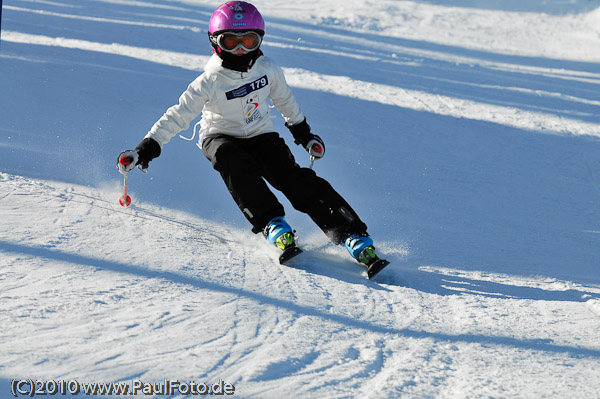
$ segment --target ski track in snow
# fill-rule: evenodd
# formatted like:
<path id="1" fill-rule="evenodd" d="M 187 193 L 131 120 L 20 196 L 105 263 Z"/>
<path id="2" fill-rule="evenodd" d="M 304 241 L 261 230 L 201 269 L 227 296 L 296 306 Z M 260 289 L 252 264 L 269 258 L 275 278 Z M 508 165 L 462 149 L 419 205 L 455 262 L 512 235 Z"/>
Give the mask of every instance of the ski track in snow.
<path id="1" fill-rule="evenodd" d="M 308 90 L 335 113 L 355 102 L 368 103 L 374 120 L 400 114 L 408 127 L 405 141 L 384 135 L 373 145 L 396 162 L 382 165 L 359 152 L 368 136 L 341 120 L 342 140 L 331 137 L 331 158 L 341 145 L 350 161 L 339 165 L 364 180 L 380 175 L 405 174 L 415 179 L 370 182 L 384 194 L 372 200 L 389 219 L 379 231 L 377 245 L 392 263 L 373 282 L 365 279 L 363 269 L 319 233 L 300 237 L 306 253 L 290 268 L 277 265 L 277 252 L 246 230 L 138 198 L 134 189 L 131 208 L 117 206 L 121 188 L 111 163 L 111 184 L 97 178 L 90 187 L 63 181 L 54 168 L 73 159 L 73 169 L 107 163 L 82 138 L 77 148 L 46 145 L 54 136 L 79 135 L 91 113 L 74 103 L 66 116 L 58 111 L 59 97 L 98 99 L 91 107 L 106 109 L 109 116 L 120 106 L 131 116 L 160 108 L 141 92 L 134 105 L 111 90 L 115 87 L 102 73 L 127 76 L 115 86 L 146 78 L 184 88 L 177 70 L 201 72 L 209 53 L 194 54 L 214 4 L 198 0 L 160 1 L 101 0 L 85 1 L 10 0 L 3 3 L 0 64 L 12 77 L 22 64 L 56 71 L 88 66 L 99 75 L 69 82 L 69 76 L 18 75 L 20 93 L 47 87 L 64 91 L 32 102 L 44 104 L 44 111 L 20 109 L 19 122 L 1 125 L 0 160 L 10 170 L 23 169 L 23 174 L 0 172 L 0 326 L 0 397 L 7 396 L 12 378 L 64 379 L 85 382 L 189 380 L 212 383 L 222 379 L 235 385 L 237 398 L 317 397 L 458 398 L 508 397 L 512 398 L 597 397 L 600 390 L 600 288 L 597 276 L 582 276 L 587 253 L 576 259 L 564 259 L 536 274 L 518 268 L 527 261 L 489 271 L 492 266 L 520 258 L 507 256 L 486 267 L 474 259 L 459 267 L 470 243 L 455 249 L 446 237 L 481 231 L 467 226 L 493 221 L 500 235 L 535 236 L 546 257 L 570 244 L 597 253 L 599 232 L 593 223 L 580 223 L 581 212 L 594 219 L 597 200 L 562 197 L 553 188 L 576 190 L 589 196 L 600 189 L 589 154 L 569 140 L 550 142 L 577 151 L 577 162 L 555 150 L 528 163 L 492 153 L 497 165 L 461 165 L 470 135 L 446 145 L 444 135 L 430 137 L 428 129 L 460 131 L 487 138 L 493 150 L 527 148 L 519 155 L 532 157 L 551 148 L 549 143 L 538 149 L 532 135 L 586 140 L 592 149 L 600 135 L 598 54 L 600 10 L 565 15 L 453 7 L 447 2 L 320 2 L 257 1 L 270 27 L 263 47 L 283 60 L 294 59 L 284 68 L 288 82 L 300 92 Z M 450 199 L 473 209 L 495 203 L 497 191 L 483 192 L 481 203 L 466 202 L 496 183 L 486 172 L 517 180 L 531 169 L 537 182 L 558 181 L 540 194 L 538 213 L 543 216 L 571 206 L 575 223 L 548 227 L 529 213 L 467 218 Z M 411 252 L 418 238 L 444 248 L 441 262 L 424 263 Z M 439 233 L 407 239 L 395 226 L 409 224 L 413 219 Z M 108 137 L 115 155 L 125 140 L 139 140 L 119 131 Z M 156 184 L 176 184 L 177 175 L 161 180 L 160 165 L 153 166 Z M 465 218 L 460 224 L 436 225 L 438 212 L 448 218 Z M 534 189 L 527 179 L 509 194 L 526 199 L 521 192 Z M 354 188 L 350 191 L 359 204 L 366 190 Z M 34 159 L 54 156 L 61 161 L 47 165 Z M 432 152 L 431 158 L 416 158 L 410 151 Z M 485 161 L 488 141 L 483 141 L 481 158 L 467 158 Z M 34 177 L 41 169 L 58 179 Z M 171 173 L 197 177 L 182 167 Z M 391 212 L 386 206 L 391 195 L 397 195 Z M 327 127 L 328 115 L 315 124 Z M 428 200 L 440 196 L 442 207 Z M 184 184 L 204 184 L 188 178 Z M 555 209 L 546 204 L 562 200 Z"/>
<path id="2" fill-rule="evenodd" d="M 4 228 L 1 239 L 2 325 L 18 325 L 19 329 L 4 329 L 0 346 L 6 379 L 12 375 L 110 381 L 135 379 L 159 381 L 167 376 L 206 381 L 222 379 L 235 383 L 242 397 L 313 396 L 341 397 L 377 393 L 386 397 L 452 395 L 453 389 L 466 397 L 491 389 L 487 375 L 500 372 L 516 385 L 501 388 L 513 393 L 546 375 L 584 395 L 594 395 L 594 388 L 582 382 L 595 379 L 600 351 L 596 338 L 599 315 L 591 316 L 600 295 L 600 288 L 566 282 L 425 268 L 418 272 L 391 266 L 376 283 L 364 280 L 359 266 L 343 259 L 338 251 L 318 249 L 308 250 L 309 267 L 280 267 L 262 242 L 247 232 L 207 223 L 193 216 L 141 203 L 124 210 L 116 205 L 114 187 L 102 190 L 0 174 L 0 210 Z M 421 284 L 435 284 L 426 275 L 437 274 L 443 284 L 456 292 L 440 302 L 440 294 L 418 289 Z M 513 293 L 494 292 L 491 287 L 502 284 L 513 287 Z M 552 388 L 539 385 L 536 392 L 552 396 Z M 26 218 L 32 211 L 39 215 L 35 220 Z"/>

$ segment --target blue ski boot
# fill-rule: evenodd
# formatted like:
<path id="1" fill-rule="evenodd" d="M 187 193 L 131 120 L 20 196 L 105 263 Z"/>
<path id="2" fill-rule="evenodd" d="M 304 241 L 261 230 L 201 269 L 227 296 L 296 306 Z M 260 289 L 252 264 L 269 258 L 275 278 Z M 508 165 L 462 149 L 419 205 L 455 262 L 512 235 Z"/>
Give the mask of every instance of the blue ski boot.
<path id="1" fill-rule="evenodd" d="M 346 248 L 354 259 L 365 266 L 367 269 L 367 274 L 369 279 L 376 275 L 380 271 L 390 263 L 388 261 L 380 258 L 376 255 L 374 244 L 372 239 L 365 233 L 363 234 L 354 234 L 347 237 L 344 244 Z"/>
<path id="2" fill-rule="evenodd" d="M 287 222 L 285 221 L 283 217 L 277 217 L 272 219 L 263 230 L 264 237 L 271 243 L 283 251 L 279 258 L 280 264 L 284 264 L 289 260 L 302 252 L 295 242 L 294 232 Z"/>

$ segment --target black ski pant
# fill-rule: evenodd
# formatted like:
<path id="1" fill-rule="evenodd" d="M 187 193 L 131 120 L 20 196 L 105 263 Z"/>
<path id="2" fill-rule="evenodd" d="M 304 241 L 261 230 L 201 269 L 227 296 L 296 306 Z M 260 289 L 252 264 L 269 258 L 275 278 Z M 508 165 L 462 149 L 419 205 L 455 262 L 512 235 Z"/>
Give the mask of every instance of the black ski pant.
<path id="1" fill-rule="evenodd" d="M 333 188 L 326 180 L 318 176 L 312 169 L 300 167 L 296 162 L 289 148 L 281 137 L 276 133 L 268 133 L 245 139 L 224 135 L 211 136 L 204 139 L 202 146 L 205 155 L 222 177 L 235 202 L 253 227 L 252 232 L 260 233 L 271 219 L 285 215 L 284 208 L 267 185 L 266 182 L 286 196 L 294 208 L 308 215 L 334 243 L 341 243 L 349 234 L 366 233 L 367 227 L 350 206 Z"/>

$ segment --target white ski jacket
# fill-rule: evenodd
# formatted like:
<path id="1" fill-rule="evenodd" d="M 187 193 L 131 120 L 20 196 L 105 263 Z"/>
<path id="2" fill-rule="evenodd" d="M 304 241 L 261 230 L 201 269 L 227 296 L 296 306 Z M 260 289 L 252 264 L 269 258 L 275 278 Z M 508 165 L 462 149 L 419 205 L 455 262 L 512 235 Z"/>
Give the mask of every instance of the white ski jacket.
<path id="1" fill-rule="evenodd" d="M 303 121 L 304 117 L 285 79 L 282 69 L 270 58 L 263 56 L 259 57 L 249 72 L 239 72 L 222 67 L 222 60 L 215 54 L 209 60 L 203 73 L 193 81 L 179 99 L 179 104 L 170 107 L 165 113 L 153 126 L 145 137 L 154 139 L 162 147 L 174 136 L 180 132 L 189 128 L 190 123 L 202 113 L 199 146 L 201 147 L 203 139 L 212 135 L 224 134 L 240 138 L 248 138 L 275 131 L 270 115 L 270 108 L 266 98 L 269 98 L 283 116 L 287 123 L 294 125 Z"/>

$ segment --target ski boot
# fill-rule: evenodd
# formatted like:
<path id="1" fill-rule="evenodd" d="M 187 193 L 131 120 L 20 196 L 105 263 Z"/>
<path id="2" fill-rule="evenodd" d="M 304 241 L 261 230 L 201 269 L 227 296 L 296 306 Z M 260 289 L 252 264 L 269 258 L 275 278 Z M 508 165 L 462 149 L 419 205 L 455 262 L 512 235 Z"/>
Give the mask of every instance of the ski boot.
<path id="1" fill-rule="evenodd" d="M 284 264 L 303 251 L 296 245 L 294 231 L 284 219 L 283 217 L 277 217 L 272 219 L 263 230 L 264 237 L 271 243 L 283 251 L 279 258 L 280 264 Z"/>
<path id="2" fill-rule="evenodd" d="M 367 275 L 370 280 L 373 277 L 385 267 L 389 264 L 389 261 L 379 258 L 376 254 L 372 239 L 365 233 L 363 234 L 354 234 L 347 237 L 344 244 L 346 248 L 354 259 L 365 266 L 367 269 Z"/>

